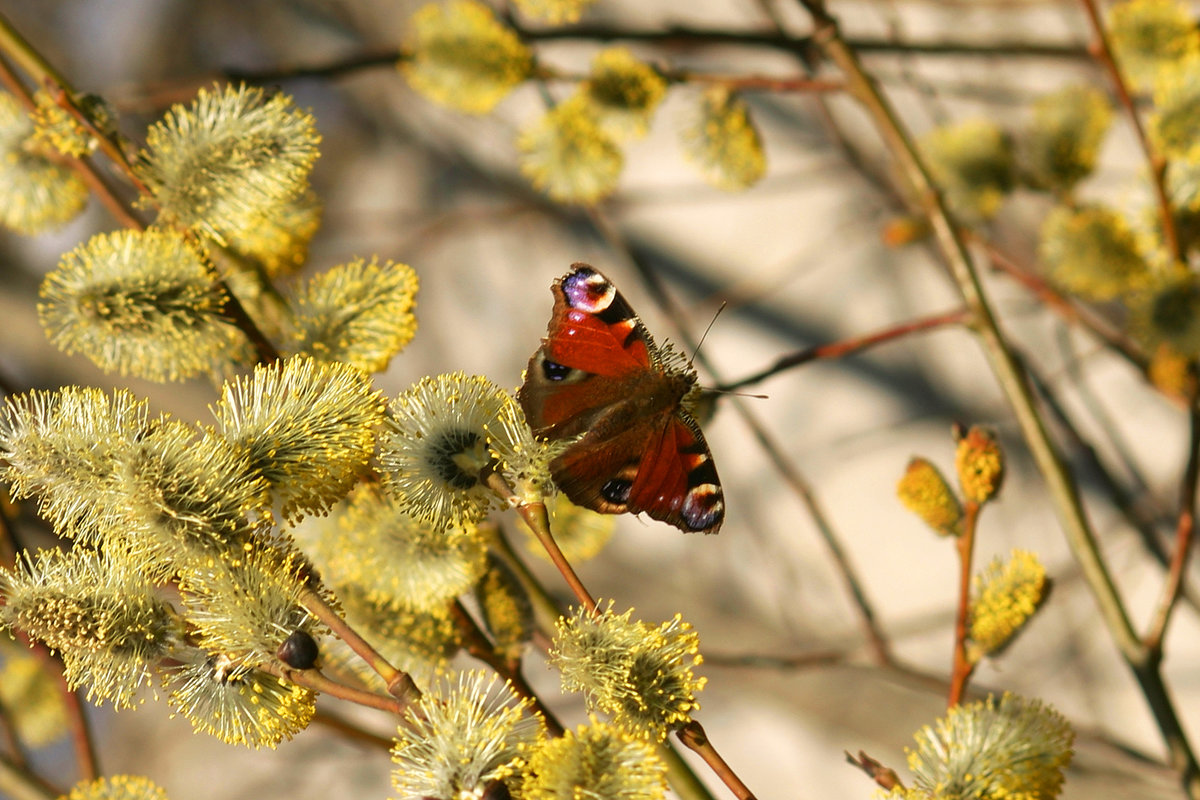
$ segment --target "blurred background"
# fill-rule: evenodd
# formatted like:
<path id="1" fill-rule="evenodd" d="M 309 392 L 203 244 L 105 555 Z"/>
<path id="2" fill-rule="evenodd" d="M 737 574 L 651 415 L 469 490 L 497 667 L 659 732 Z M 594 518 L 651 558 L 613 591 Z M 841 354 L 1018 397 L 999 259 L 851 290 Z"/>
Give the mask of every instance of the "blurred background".
<path id="1" fill-rule="evenodd" d="M 136 140 L 166 107 L 230 73 L 261 74 L 312 112 L 324 142 L 312 181 L 325 210 L 302 278 L 362 255 L 408 262 L 420 275 L 417 338 L 375 381 L 391 397 L 423 376 L 464 369 L 514 389 L 549 320 L 552 281 L 573 261 L 588 261 L 612 278 L 658 339 L 698 336 L 727 301 L 704 343 L 704 385 L 733 381 L 802 348 L 859 336 L 959 306 L 958 294 L 932 249 L 921 243 L 889 247 L 881 234 L 901 211 L 881 144 L 852 100 L 837 92 L 744 92 L 765 146 L 767 175 L 744 193 L 713 189 L 684 157 L 678 140 L 697 90 L 672 87 L 647 137 L 627 145 L 619 190 L 592 213 L 556 205 L 534 190 L 518 170 L 514 139 L 571 86 L 525 84 L 486 117 L 467 116 L 429 103 L 387 62 L 305 78 L 286 73 L 397 51 L 416 3 L 363 0 L 92 0 L 1 0 L 0 10 L 78 89 L 103 95 L 120 113 L 120 130 Z M 973 688 L 1037 696 L 1070 717 L 1081 737 L 1065 797 L 1179 797 L 1152 715 L 1101 622 L 981 350 L 966 330 L 945 328 L 908 337 L 853 357 L 809 363 L 746 390 L 766 397 L 723 400 L 705 430 L 725 488 L 728 515 L 720 536 L 689 536 L 650 520 L 622 517 L 612 545 L 578 570 L 593 593 L 654 622 L 680 613 L 699 630 L 708 681 L 697 716 L 722 754 L 760 798 L 871 797 L 876 787 L 842 755 L 861 750 L 900 770 L 914 730 L 942 714 L 951 656 L 957 563 L 952 544 L 936 537 L 896 499 L 895 486 L 914 453 L 953 470 L 952 421 L 993 426 L 1007 450 L 1010 472 L 1001 497 L 982 518 L 976 565 L 1017 547 L 1037 551 L 1056 584 L 1052 598 L 1017 644 L 979 669 Z M 1107 87 L 1086 51 L 1090 28 L 1073 1 L 881 0 L 830 6 L 917 136 L 942 122 L 979 117 L 1017 123 L 1037 95 L 1075 81 Z M 238 750 L 194 734 L 160 701 L 132 712 L 97 711 L 103 771 L 147 773 L 176 800 L 222 797 L 386 797 L 388 758 L 317 727 L 271 753 Z M 986 278 L 1005 329 L 1071 411 L 1104 460 L 1132 464 L 1148 483 L 1138 502 L 1173 509 L 1187 446 L 1186 414 L 1155 391 L 1129 366 L 1046 311 L 1034 296 L 1002 276 Z M 205 380 L 158 386 L 100 373 L 81 357 L 66 357 L 48 345 L 36 317 L 37 285 L 64 252 L 116 223 L 93 201 L 86 214 L 55 233 L 28 239 L 0 231 L 0 370 L 16 387 L 127 386 L 159 409 L 206 423 L 217 391 Z M 661 31 L 677 26 L 706 31 L 808 33 L 809 21 L 798 4 L 726 0 L 680 3 L 602 0 L 585 12 L 583 34 L 536 42 L 539 60 L 578 73 L 620 31 Z M 1079 472 L 1090 517 L 1138 627 L 1146 626 L 1165 573 L 1084 468 Z M 627 44 L 650 62 L 717 74 L 803 77 L 797 56 L 772 47 L 681 38 Z M 734 402 L 760 423 L 825 515 L 898 660 L 921 675 L 876 666 L 854 602 L 807 507 L 752 433 Z M 1200 735 L 1200 617 L 1185 602 L 1168 632 L 1165 672 L 1186 727 Z M 1120 205 L 1143 201 L 1145 172 L 1127 122 L 1119 118 L 1104 141 L 1100 169 L 1081 192 Z M 990 240 L 1035 265 L 1037 227 L 1051 205 L 1046 197 L 1018 193 L 987 226 Z M 665 312 L 636 265 L 655 274 L 680 313 Z M 529 679 L 557 698 L 557 677 L 531 658 Z M 1113 449 L 1093 403 L 1119 431 L 1126 453 Z M 557 699 L 567 725 L 583 720 L 577 699 Z M 810 654 L 833 654 L 832 662 L 803 663 Z M 549 586 L 562 583 L 539 561 Z"/>

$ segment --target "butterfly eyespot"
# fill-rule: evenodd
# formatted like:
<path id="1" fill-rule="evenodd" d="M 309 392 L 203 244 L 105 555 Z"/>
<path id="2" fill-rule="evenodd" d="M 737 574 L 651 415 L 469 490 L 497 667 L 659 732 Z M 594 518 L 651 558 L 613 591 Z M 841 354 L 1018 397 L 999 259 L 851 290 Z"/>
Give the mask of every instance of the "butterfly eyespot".
<path id="1" fill-rule="evenodd" d="M 722 516 L 724 509 L 722 493 L 719 487 L 710 483 L 705 483 L 691 488 L 687 493 L 680 511 L 680 515 L 686 525 L 693 531 L 703 531 L 713 526 Z"/>
<path id="2" fill-rule="evenodd" d="M 600 495 L 608 502 L 618 505 L 624 505 L 628 503 L 632 487 L 632 481 L 624 478 L 612 478 L 600 487 Z"/>
<path id="3" fill-rule="evenodd" d="M 611 304 L 616 295 L 615 287 L 604 277 L 589 268 L 580 268 L 562 279 L 561 287 L 569 305 L 573 308 L 595 314 L 605 311 Z"/>
<path id="4" fill-rule="evenodd" d="M 573 368 L 547 360 L 543 360 L 542 365 L 542 370 L 546 379 L 552 381 L 564 381 L 571 373 Z"/>

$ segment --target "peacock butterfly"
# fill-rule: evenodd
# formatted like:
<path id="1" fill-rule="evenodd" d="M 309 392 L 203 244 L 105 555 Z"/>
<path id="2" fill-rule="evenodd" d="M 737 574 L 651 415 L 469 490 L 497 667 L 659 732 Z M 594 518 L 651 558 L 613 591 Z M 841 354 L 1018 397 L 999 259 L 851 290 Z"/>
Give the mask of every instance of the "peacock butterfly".
<path id="1" fill-rule="evenodd" d="M 602 513 L 642 512 L 689 532 L 717 533 L 724 518 L 723 493 L 712 457 L 699 426 L 687 409 L 696 392 L 697 373 L 670 345 L 658 347 L 639 318 L 610 281 L 587 264 L 574 263 L 568 273 L 553 284 L 554 306 L 543 345 L 530 359 L 518 398 L 534 433 L 549 440 L 574 439 L 550 466 L 556 485 L 575 503 Z"/>

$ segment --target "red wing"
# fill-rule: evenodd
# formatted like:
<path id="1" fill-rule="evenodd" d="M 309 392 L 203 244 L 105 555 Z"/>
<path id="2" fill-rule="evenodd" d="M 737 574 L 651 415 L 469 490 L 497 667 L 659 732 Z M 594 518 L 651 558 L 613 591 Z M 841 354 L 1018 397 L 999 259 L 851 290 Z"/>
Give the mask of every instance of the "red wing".
<path id="1" fill-rule="evenodd" d="M 560 438 L 586 433 L 594 424 L 598 415 L 619 398 L 614 386 L 605 386 L 605 379 L 579 371 L 566 380 L 553 384 L 544 377 L 543 351 L 539 351 L 531 360 L 526 371 L 526 381 L 519 391 L 518 396 L 530 424 L 538 435 Z"/>
<path id="2" fill-rule="evenodd" d="M 644 512 L 653 518 L 667 522 L 687 532 L 716 533 L 723 521 L 724 513 L 723 493 L 708 446 L 697 424 L 689 415 L 679 409 L 659 430 L 658 434 L 647 442 L 629 491 L 627 505 L 630 512 Z"/>
<path id="3" fill-rule="evenodd" d="M 574 264 L 571 272 L 553 284 L 555 303 L 543 350 L 551 362 L 596 375 L 619 376 L 638 371 L 653 369 L 651 354 L 653 346 L 639 319 L 613 284 L 597 271 L 584 264 Z"/>
<path id="4" fill-rule="evenodd" d="M 557 485 L 576 504 L 604 513 L 643 513 L 689 532 L 717 533 L 724 519 L 723 492 L 707 445 L 694 420 L 681 411 L 650 427 L 655 433 L 647 439 L 644 427 L 633 427 L 599 448 L 572 448 L 552 464 Z"/>
<path id="5" fill-rule="evenodd" d="M 574 264 L 571 271 L 551 287 L 556 301 L 543 345 L 531 358 L 518 397 L 534 433 L 554 440 L 579 436 L 551 466 L 556 484 L 575 503 L 605 513 L 644 512 L 688 532 L 716 533 L 724 518 L 723 492 L 706 443 L 697 423 L 678 405 L 694 381 L 694 376 L 665 371 L 658 363 L 654 343 L 624 298 L 604 276 L 585 264 Z"/>
<path id="6" fill-rule="evenodd" d="M 578 263 L 552 286 L 555 301 L 547 334 L 539 351 L 531 358 L 518 396 L 532 427 L 538 434 L 558 438 L 578 435 L 589 430 L 606 408 L 627 398 L 635 380 L 656 373 L 652 359 L 653 345 L 636 315 L 610 281 L 589 266 Z"/>

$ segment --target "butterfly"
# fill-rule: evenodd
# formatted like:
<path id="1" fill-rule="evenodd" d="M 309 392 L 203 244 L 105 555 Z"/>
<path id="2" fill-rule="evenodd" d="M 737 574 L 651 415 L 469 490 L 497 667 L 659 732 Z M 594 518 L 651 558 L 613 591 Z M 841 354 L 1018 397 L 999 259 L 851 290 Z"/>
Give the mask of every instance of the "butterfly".
<path id="1" fill-rule="evenodd" d="M 660 348 L 612 282 L 587 264 L 575 263 L 567 274 L 553 283 L 554 306 L 545 339 L 530 361 L 517 397 L 536 436 L 552 440 L 572 440 L 550 466 L 555 483 L 574 503 L 602 513 L 644 513 L 689 532 L 717 533 L 724 519 L 723 493 L 713 460 L 700 427 L 687 409 L 696 392 L 697 375 L 691 365 L 668 345 Z"/>

